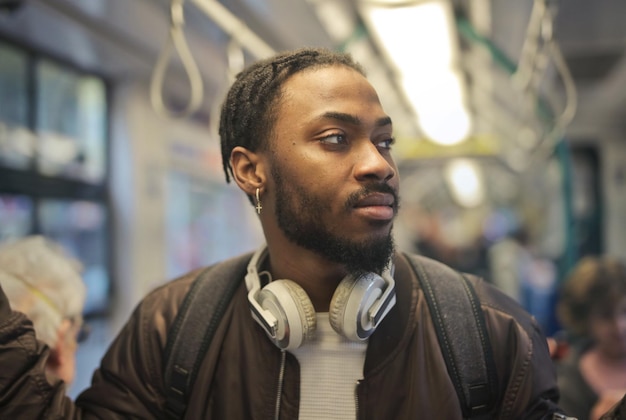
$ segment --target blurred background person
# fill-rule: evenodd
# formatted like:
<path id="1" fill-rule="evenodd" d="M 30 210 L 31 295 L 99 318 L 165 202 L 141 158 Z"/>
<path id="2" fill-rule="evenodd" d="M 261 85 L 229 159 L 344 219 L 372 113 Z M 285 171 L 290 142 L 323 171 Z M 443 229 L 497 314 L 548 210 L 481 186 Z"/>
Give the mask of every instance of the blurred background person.
<path id="1" fill-rule="evenodd" d="M 598 418 L 623 397 L 626 392 L 626 266 L 619 260 L 609 257 L 594 257 L 588 256 L 579 261 L 563 284 L 557 306 L 557 314 L 567 334 L 569 345 L 569 350 L 564 358 L 557 362 L 558 381 L 561 394 L 560 405 L 568 414 L 581 420 Z"/>
<path id="2" fill-rule="evenodd" d="M 491 282 L 518 302 L 523 303 L 522 296 L 522 285 L 528 284 L 533 257 L 531 252 L 527 230 L 522 227 L 518 227 L 495 242 L 488 250 L 488 259 L 490 271 L 490 278 Z"/>
<path id="3" fill-rule="evenodd" d="M 86 331 L 83 325 L 82 314 L 86 291 L 81 275 L 81 265 L 77 260 L 68 255 L 60 245 L 42 236 L 30 236 L 0 244 L 0 284 L 5 292 L 13 309 L 27 315 L 33 323 L 37 338 L 49 346 L 50 352 L 46 367 L 47 374 L 55 376 L 70 384 L 74 379 L 76 368 L 76 352 L 78 341 L 83 339 Z"/>

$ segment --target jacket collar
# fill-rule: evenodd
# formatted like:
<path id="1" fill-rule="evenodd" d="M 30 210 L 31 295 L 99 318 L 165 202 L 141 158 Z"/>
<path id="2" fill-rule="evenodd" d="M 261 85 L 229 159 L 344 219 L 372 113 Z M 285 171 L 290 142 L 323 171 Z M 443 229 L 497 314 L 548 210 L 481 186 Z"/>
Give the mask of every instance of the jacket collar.
<path id="1" fill-rule="evenodd" d="M 417 304 L 418 288 L 414 272 L 404 254 L 397 253 L 394 257 L 395 269 L 394 275 L 396 291 L 396 304 L 387 315 L 370 338 L 364 368 L 364 376 L 383 364 L 404 347 L 403 342 L 409 339 L 414 326 L 415 314 Z"/>

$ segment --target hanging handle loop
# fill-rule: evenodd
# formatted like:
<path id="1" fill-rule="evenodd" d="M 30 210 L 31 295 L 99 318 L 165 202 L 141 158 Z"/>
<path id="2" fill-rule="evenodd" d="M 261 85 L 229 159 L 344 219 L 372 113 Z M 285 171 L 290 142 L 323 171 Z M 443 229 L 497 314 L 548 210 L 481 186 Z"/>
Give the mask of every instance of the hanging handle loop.
<path id="1" fill-rule="evenodd" d="M 185 39 L 184 32 L 184 25 L 185 25 L 183 4 L 185 0 L 171 0 L 170 13 L 171 22 L 168 40 L 160 53 L 152 74 L 150 90 L 150 97 L 152 105 L 156 112 L 161 115 L 173 118 L 183 118 L 192 114 L 198 110 L 202 103 L 203 99 L 203 83 L 201 74 Z M 190 84 L 190 98 L 185 108 L 181 111 L 173 111 L 168 109 L 164 103 L 163 98 L 163 94 L 164 78 L 171 55 L 175 51 L 177 52 L 181 60 Z"/>

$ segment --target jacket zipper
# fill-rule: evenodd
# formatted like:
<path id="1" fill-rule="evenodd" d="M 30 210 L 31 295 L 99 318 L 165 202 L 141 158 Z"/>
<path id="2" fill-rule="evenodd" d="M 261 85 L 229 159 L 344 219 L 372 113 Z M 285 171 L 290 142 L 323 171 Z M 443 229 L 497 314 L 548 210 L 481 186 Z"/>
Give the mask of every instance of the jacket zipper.
<path id="1" fill-rule="evenodd" d="M 278 383 L 276 400 L 275 405 L 275 420 L 279 420 L 280 412 L 281 399 L 283 384 L 284 375 L 285 369 L 286 356 L 286 352 L 283 348 L 281 351 L 281 367 L 280 367 Z"/>

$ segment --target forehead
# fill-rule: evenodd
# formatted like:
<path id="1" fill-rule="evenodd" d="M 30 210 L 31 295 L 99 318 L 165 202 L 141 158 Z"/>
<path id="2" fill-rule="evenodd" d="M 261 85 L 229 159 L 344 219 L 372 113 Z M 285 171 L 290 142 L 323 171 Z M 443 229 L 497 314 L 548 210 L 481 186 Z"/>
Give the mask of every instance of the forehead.
<path id="1" fill-rule="evenodd" d="M 347 106 L 354 107 L 356 102 L 369 107 L 369 111 L 375 111 L 382 114 L 382 108 L 376 91 L 366 78 L 359 72 L 349 67 L 341 65 L 330 66 L 307 69 L 295 74 L 284 83 L 281 90 L 281 99 L 279 105 L 281 112 L 293 113 L 291 112 L 302 113 L 308 111 L 313 111 L 320 108 L 338 107 Z"/>

